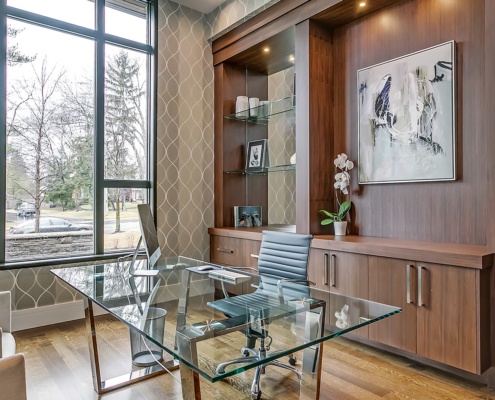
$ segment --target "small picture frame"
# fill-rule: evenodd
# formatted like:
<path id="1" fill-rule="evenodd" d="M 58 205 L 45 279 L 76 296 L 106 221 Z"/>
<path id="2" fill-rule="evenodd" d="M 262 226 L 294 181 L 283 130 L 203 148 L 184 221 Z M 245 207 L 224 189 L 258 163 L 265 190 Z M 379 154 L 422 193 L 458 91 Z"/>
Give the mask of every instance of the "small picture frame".
<path id="1" fill-rule="evenodd" d="M 259 139 L 261 140 L 252 141 L 248 142 L 247 148 L 246 159 L 246 170 L 259 170 L 267 167 L 267 139 Z"/>
<path id="2" fill-rule="evenodd" d="M 262 225 L 262 206 L 234 206 L 234 227 L 253 227 Z"/>

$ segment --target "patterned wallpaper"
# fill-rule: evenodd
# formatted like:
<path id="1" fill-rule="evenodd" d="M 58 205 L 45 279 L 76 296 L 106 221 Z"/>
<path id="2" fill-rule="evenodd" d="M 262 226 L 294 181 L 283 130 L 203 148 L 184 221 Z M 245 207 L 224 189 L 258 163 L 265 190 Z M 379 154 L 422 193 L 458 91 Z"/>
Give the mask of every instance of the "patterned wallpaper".
<path id="1" fill-rule="evenodd" d="M 269 174 L 268 179 L 268 224 L 295 224 L 296 219 L 295 188 L 295 171 L 290 171 L 286 172 L 278 172 Z M 273 118 L 268 127 L 268 142 L 270 161 L 270 165 L 286 165 L 290 164 L 290 158 L 295 152 L 295 113 L 281 114 Z M 294 92 L 294 68 L 290 68 L 283 71 L 270 75 L 268 79 L 268 96 L 269 100 L 279 100 L 292 95 Z"/>
<path id="2" fill-rule="evenodd" d="M 157 227 L 159 231 L 159 240 L 163 250 L 170 255 L 179 254 L 197 258 L 209 259 L 209 239 L 206 228 L 213 226 L 213 74 L 211 47 L 208 40 L 214 33 L 222 30 L 260 7 L 266 7 L 271 4 L 269 0 L 231 0 L 209 14 L 205 15 L 167 0 L 159 0 L 157 123 L 158 132 L 157 155 Z M 59 283 L 49 271 L 53 267 L 40 267 L 0 271 L 0 290 L 8 290 L 12 292 L 14 311 L 76 300 L 77 294 Z"/>
<path id="3" fill-rule="evenodd" d="M 209 259 L 209 239 L 206 228 L 213 226 L 213 74 L 211 49 L 205 34 L 205 18 L 203 14 L 167 0 L 161 0 L 159 4 L 158 62 L 157 149 L 157 178 L 157 224 L 160 244 L 167 254 L 186 255 L 190 257 Z"/>

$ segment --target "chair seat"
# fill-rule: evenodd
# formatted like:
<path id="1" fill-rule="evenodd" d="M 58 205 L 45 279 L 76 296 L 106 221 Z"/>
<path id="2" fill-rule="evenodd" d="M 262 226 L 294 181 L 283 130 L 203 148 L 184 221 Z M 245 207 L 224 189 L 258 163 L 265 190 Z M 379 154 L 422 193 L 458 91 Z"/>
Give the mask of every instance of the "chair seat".
<path id="1" fill-rule="evenodd" d="M 248 294 L 221 299 L 207 304 L 214 309 L 221 312 L 230 317 L 233 317 L 245 315 L 247 316 L 255 314 L 259 314 L 266 318 L 270 318 L 269 314 L 272 308 L 282 308 L 279 297 L 270 292 L 266 292 L 259 289 L 256 292 Z"/>
<path id="2" fill-rule="evenodd" d="M 16 350 L 16 343 L 14 338 L 11 333 L 2 332 L 2 358 L 7 357 L 15 354 Z"/>

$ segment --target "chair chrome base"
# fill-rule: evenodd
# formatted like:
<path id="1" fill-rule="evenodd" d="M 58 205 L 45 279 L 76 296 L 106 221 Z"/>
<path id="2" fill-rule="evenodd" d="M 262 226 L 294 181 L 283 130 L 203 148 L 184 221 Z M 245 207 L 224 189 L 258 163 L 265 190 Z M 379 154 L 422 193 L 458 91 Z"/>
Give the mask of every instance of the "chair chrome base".
<path id="1" fill-rule="evenodd" d="M 216 373 L 219 374 L 225 373 L 225 367 L 235 364 L 260 361 L 277 354 L 282 351 L 277 351 L 272 353 L 268 353 L 265 347 L 265 338 L 260 338 L 260 347 L 258 351 L 247 347 L 241 349 L 242 354 L 251 354 L 246 356 L 219 364 L 216 369 Z M 261 375 L 265 373 L 265 368 L 268 366 L 273 366 L 283 368 L 293 372 L 296 374 L 300 384 L 302 381 L 302 374 L 295 368 L 289 365 L 283 363 L 277 360 L 273 360 L 256 367 L 255 373 L 251 388 L 251 393 L 252 399 L 257 400 L 261 398 L 261 390 L 260 379 Z"/>

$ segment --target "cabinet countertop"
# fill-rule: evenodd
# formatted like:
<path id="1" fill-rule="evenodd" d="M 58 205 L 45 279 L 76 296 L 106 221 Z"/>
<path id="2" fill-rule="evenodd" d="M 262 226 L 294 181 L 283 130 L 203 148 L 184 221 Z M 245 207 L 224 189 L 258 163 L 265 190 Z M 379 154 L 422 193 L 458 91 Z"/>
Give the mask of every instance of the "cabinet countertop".
<path id="1" fill-rule="evenodd" d="M 315 235 L 312 242 L 312 248 L 347 252 L 422 262 L 435 263 L 479 269 L 490 268 L 493 264 L 493 253 L 488 252 L 485 246 L 408 240 L 350 235 L 343 236 L 321 235 Z M 261 240 L 263 230 L 279 230 L 287 232 L 294 232 L 296 228 L 292 225 L 273 225 L 268 227 L 235 228 L 231 227 L 223 228 L 208 228 L 208 234 L 213 235 L 252 240 Z"/>

